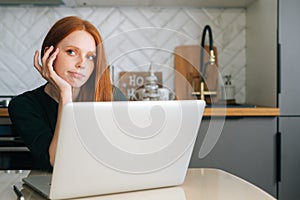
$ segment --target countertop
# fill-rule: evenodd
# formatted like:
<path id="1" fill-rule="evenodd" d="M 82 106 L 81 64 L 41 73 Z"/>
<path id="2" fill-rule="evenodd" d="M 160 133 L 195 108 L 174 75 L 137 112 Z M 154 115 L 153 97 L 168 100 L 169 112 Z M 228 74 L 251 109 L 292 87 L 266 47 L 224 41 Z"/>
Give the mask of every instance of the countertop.
<path id="1" fill-rule="evenodd" d="M 200 200 L 198 199 L 212 200 L 275 200 L 275 198 L 254 185 L 236 176 L 219 169 L 189 168 L 184 183 L 179 186 L 133 192 L 121 193 L 120 194 L 106 195 L 84 198 L 84 200 L 138 200 L 142 199 L 147 200 L 154 200 L 161 199 L 170 200 L 168 199 L 177 200 Z M 32 172 L 28 171 L 24 171 L 17 173 L 14 171 L 7 173 L 3 171 L 0 171 L 0 198 L 8 200 L 16 200 L 16 197 L 11 186 L 15 184 L 22 192 L 26 200 L 44 199 L 43 197 L 29 188 L 23 185 L 22 178 L 26 177 Z"/>
<path id="2" fill-rule="evenodd" d="M 279 108 L 269 107 L 241 107 L 233 108 L 235 107 L 224 108 L 219 107 L 215 108 L 205 108 L 203 116 L 226 116 L 241 117 L 245 116 L 246 117 L 275 117 L 280 115 L 280 110 Z"/>
<path id="3" fill-rule="evenodd" d="M 261 116 L 266 117 L 279 116 L 280 114 L 280 110 L 279 108 L 269 107 L 226 107 L 228 108 L 222 107 L 215 107 L 211 108 L 205 108 L 203 116 L 235 116 L 235 117 L 239 116 L 243 117 L 244 116 L 252 116 L 250 117 Z M 0 108 L 0 117 L 8 117 L 9 115 L 7 109 L 8 108 Z"/>
<path id="4" fill-rule="evenodd" d="M 9 116 L 8 111 L 8 109 L 6 108 L 0 108 L 0 117 L 8 117 Z"/>

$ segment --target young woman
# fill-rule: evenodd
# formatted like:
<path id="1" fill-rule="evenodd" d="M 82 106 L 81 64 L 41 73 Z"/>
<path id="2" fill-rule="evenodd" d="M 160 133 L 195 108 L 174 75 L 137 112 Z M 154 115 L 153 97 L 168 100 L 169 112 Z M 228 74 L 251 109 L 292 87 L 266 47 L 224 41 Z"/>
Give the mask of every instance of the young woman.
<path id="1" fill-rule="evenodd" d="M 109 70 L 108 69 L 101 37 L 97 29 L 89 22 L 73 16 L 63 18 L 55 23 L 46 36 L 43 42 L 41 50 L 41 64 L 38 60 L 39 52 L 36 51 L 34 57 L 34 65 L 41 75 L 48 83 L 34 90 L 26 92 L 14 98 L 9 105 L 9 114 L 14 127 L 17 133 L 21 136 L 37 162 L 39 168 L 51 169 L 54 164 L 60 118 L 61 112 L 64 105 L 70 102 L 77 101 L 99 101 L 126 100 L 125 96 L 116 88 L 111 85 Z"/>

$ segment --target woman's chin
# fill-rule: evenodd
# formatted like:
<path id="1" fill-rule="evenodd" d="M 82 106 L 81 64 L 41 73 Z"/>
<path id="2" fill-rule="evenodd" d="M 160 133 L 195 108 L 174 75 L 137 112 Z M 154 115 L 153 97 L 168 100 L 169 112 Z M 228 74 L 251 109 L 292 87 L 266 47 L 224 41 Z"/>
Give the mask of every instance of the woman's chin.
<path id="1" fill-rule="evenodd" d="M 83 86 L 85 82 L 77 80 L 75 81 L 71 81 L 67 82 L 71 85 L 72 88 L 79 88 Z"/>

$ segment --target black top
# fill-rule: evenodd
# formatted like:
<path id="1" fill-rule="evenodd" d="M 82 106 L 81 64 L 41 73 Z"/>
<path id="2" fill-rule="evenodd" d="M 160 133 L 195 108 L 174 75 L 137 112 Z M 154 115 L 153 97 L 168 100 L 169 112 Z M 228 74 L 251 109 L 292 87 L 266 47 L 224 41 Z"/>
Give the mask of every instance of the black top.
<path id="1" fill-rule="evenodd" d="M 29 91 L 17 96 L 11 100 L 8 109 L 10 118 L 12 122 L 14 128 L 17 134 L 21 136 L 25 144 L 29 149 L 35 161 L 34 168 L 37 168 L 51 170 L 49 155 L 48 151 L 55 129 L 58 111 L 58 103 L 53 99 L 44 91 L 46 84 L 36 89 Z M 126 98 L 119 89 L 115 87 L 113 92 L 114 96 L 114 101 L 122 101 L 127 100 Z"/>

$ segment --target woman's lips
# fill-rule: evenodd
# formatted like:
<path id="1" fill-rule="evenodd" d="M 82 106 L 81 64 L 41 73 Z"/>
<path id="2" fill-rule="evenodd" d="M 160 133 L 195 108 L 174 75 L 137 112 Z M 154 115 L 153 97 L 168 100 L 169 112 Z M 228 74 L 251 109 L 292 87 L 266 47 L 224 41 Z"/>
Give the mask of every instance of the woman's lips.
<path id="1" fill-rule="evenodd" d="M 84 77 L 84 75 L 80 73 L 76 72 L 69 72 L 73 78 L 75 78 L 79 79 Z"/>

